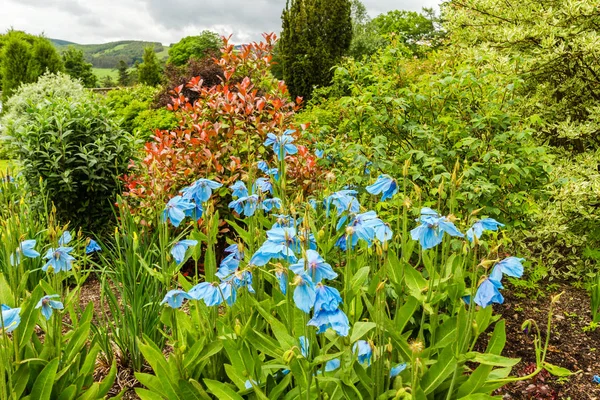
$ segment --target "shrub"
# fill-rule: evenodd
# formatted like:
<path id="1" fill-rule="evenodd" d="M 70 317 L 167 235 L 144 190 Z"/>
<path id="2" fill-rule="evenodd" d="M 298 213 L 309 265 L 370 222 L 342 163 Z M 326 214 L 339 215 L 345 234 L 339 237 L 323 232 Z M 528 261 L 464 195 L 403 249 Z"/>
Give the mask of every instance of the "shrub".
<path id="1" fill-rule="evenodd" d="M 147 141 L 156 129 L 163 130 L 169 130 L 174 128 L 177 124 L 174 113 L 164 108 L 153 108 L 153 102 L 159 90 L 150 86 L 138 85 L 133 87 L 121 88 L 109 91 L 104 99 L 104 103 L 114 112 L 117 118 L 121 118 L 120 123 L 122 128 L 136 137 Z"/>
<path id="2" fill-rule="evenodd" d="M 100 228 L 106 224 L 112 214 L 111 207 L 119 188 L 118 178 L 125 170 L 132 154 L 132 137 L 120 128 L 108 108 L 89 95 L 80 96 L 76 101 L 67 97 L 55 97 L 34 103 L 44 91 L 25 86 L 17 92 L 17 99 L 24 100 L 27 93 L 33 93 L 32 98 L 26 100 L 28 106 L 22 114 L 16 113 L 16 118 L 29 123 L 19 124 L 9 121 L 5 134 L 8 140 L 10 154 L 19 160 L 20 168 L 31 190 L 38 196 L 43 196 L 41 182 L 45 192 L 57 208 L 58 216 L 65 221 L 70 221 L 85 228 Z M 10 114 L 13 110 L 10 100 L 7 105 Z"/>

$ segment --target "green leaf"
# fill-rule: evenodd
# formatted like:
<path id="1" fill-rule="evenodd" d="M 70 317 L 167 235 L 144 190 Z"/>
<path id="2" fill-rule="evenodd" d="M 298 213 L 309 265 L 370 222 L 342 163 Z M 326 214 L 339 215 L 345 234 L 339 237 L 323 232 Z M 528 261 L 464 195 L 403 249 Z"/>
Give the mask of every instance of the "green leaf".
<path id="1" fill-rule="evenodd" d="M 213 380 L 208 379 L 204 379 L 204 382 L 207 387 L 209 392 L 213 394 L 220 400 L 243 400 L 243 398 L 226 384 Z"/>
<path id="2" fill-rule="evenodd" d="M 357 322 L 353 325 L 352 330 L 352 332 L 350 342 L 353 343 L 360 339 L 368 332 L 376 327 L 376 324 L 373 322 Z"/>
<path id="3" fill-rule="evenodd" d="M 428 370 L 423 376 L 420 382 L 420 386 L 426 395 L 430 394 L 444 382 L 446 378 L 452 374 L 457 365 L 457 361 L 454 357 L 452 346 L 448 346 L 440 353 L 436 362 Z"/>
<path id="4" fill-rule="evenodd" d="M 547 362 L 544 362 L 544 369 L 545 369 L 551 374 L 558 377 L 566 377 L 574 374 L 574 373 L 567 369 L 562 367 L 551 364 Z"/>
<path id="5" fill-rule="evenodd" d="M 521 358 L 510 358 L 498 355 L 486 353 L 481 353 L 471 352 L 466 354 L 466 357 L 471 361 L 486 365 L 492 366 L 505 367 L 511 367 L 515 365 L 520 362 Z"/>
<path id="6" fill-rule="evenodd" d="M 352 292 L 356 294 L 360 291 L 360 289 L 364 284 L 368 277 L 370 269 L 367 265 L 364 267 L 360 268 L 351 279 L 351 284 L 350 284 Z"/>
<path id="7" fill-rule="evenodd" d="M 136 388 L 135 390 L 136 394 L 140 397 L 141 400 L 164 400 L 164 398 L 156 393 L 146 389 L 140 388 Z"/>
<path id="8" fill-rule="evenodd" d="M 31 392 L 31 398 L 38 400 L 50 400 L 57 370 L 58 369 L 59 359 L 55 358 L 46 365 L 40 374 L 36 379 Z"/>

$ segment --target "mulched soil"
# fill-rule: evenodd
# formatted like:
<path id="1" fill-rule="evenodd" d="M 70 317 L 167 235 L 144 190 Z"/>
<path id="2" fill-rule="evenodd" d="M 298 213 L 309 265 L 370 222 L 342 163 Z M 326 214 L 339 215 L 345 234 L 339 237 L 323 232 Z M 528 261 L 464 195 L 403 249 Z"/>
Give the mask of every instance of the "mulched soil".
<path id="1" fill-rule="evenodd" d="M 503 352 L 504 356 L 521 358 L 522 361 L 513 368 L 512 375 L 525 376 L 535 370 L 535 353 L 532 333 L 526 334 L 521 330 L 522 323 L 527 319 L 534 319 L 540 328 L 543 340 L 545 340 L 548 313 L 553 295 L 564 292 L 554 308 L 548 354 L 546 361 L 552 364 L 566 368 L 575 373 L 567 378 L 557 378 L 544 371 L 532 379 L 511 384 L 500 389 L 497 394 L 502 394 L 504 399 L 569 399 L 573 400 L 600 399 L 600 386 L 592 381 L 593 375 L 600 375 L 600 328 L 595 330 L 584 330 L 591 322 L 589 297 L 584 289 L 579 289 L 564 283 L 549 285 L 543 283 L 539 287 L 549 287 L 553 290 L 541 291 L 542 295 L 536 298 L 515 295 L 516 291 L 511 288 L 503 291 L 506 300 L 503 305 L 495 306 L 495 311 L 501 313 L 506 321 L 507 342 Z"/>

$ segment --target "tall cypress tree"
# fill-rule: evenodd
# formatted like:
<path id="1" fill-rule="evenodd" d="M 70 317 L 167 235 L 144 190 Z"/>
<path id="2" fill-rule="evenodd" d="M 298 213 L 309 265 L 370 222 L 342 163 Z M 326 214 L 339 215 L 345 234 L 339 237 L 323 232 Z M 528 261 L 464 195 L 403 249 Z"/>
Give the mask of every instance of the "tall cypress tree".
<path id="1" fill-rule="evenodd" d="M 351 4 L 349 0 L 288 0 L 282 15 L 282 32 L 280 42 L 281 61 L 284 79 L 292 95 L 309 99 L 314 86 L 322 86 L 330 84 L 333 73 L 332 69 L 340 60 L 349 48 L 352 37 Z"/>
<path id="2" fill-rule="evenodd" d="M 2 94 L 4 99 L 8 98 L 19 87 L 21 83 L 29 83 L 34 82 L 37 78 L 33 70 L 33 60 L 31 46 L 23 40 L 17 37 L 9 37 L 3 47 L 1 56 L 2 82 Z"/>
<path id="3" fill-rule="evenodd" d="M 121 86 L 128 86 L 130 80 L 127 63 L 123 60 L 120 60 L 117 66 L 119 76 L 118 79 L 118 84 Z"/>
<path id="4" fill-rule="evenodd" d="M 46 39 L 40 38 L 34 43 L 32 51 L 33 61 L 32 66 L 33 72 L 37 77 L 47 72 L 51 73 L 55 73 L 64 71 L 64 67 L 63 62 L 59 54 L 53 45 Z"/>
<path id="5" fill-rule="evenodd" d="M 143 63 L 138 66 L 139 82 L 150 86 L 157 86 L 161 81 L 161 73 L 159 64 L 153 46 L 149 46 L 145 48 L 143 58 Z"/>

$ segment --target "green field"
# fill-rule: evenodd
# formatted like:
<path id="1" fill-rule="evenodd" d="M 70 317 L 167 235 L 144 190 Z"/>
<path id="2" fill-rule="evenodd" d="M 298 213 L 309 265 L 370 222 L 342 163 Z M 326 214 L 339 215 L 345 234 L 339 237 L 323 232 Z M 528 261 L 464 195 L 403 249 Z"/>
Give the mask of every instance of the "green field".
<path id="1" fill-rule="evenodd" d="M 98 78 L 100 80 L 104 79 L 107 76 L 109 76 L 114 80 L 118 79 L 118 70 L 113 68 L 93 68 L 93 72 Z"/>

